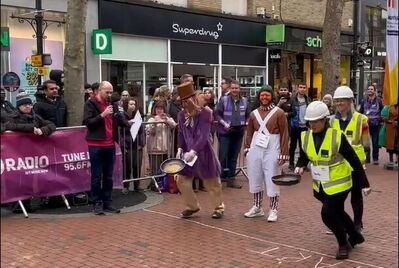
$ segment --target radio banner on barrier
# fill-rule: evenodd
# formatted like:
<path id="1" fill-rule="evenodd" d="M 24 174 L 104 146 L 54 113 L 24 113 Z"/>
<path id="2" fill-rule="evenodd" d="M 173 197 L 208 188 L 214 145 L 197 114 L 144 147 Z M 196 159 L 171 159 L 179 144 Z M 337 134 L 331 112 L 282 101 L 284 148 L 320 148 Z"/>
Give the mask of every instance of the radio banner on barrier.
<path id="1" fill-rule="evenodd" d="M 37 136 L 32 134 L 9 132 L 1 134 L 1 203 L 5 203 L 36 197 L 51 196 L 81 192 L 90 190 L 90 165 L 88 147 L 85 139 L 86 129 L 84 127 L 58 130 L 48 137 Z M 114 186 L 120 186 L 122 181 L 121 170 L 121 154 L 119 146 L 115 144 L 116 148 L 116 156 L 113 176 L 114 182 Z"/>

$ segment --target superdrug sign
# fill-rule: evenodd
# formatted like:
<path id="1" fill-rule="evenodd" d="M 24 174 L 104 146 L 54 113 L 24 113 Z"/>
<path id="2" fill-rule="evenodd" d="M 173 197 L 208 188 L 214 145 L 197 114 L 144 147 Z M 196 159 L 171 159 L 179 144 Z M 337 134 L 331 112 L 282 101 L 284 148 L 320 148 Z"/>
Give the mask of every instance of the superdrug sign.
<path id="1" fill-rule="evenodd" d="M 208 15 L 202 15 L 181 11 L 172 10 L 143 5 L 124 3 L 113 1 L 99 0 L 99 29 L 111 28 L 113 33 L 129 34 L 133 35 L 157 37 L 184 40 L 188 40 L 208 42 L 254 46 L 265 46 L 264 37 L 266 24 L 262 23 L 225 18 Z"/>

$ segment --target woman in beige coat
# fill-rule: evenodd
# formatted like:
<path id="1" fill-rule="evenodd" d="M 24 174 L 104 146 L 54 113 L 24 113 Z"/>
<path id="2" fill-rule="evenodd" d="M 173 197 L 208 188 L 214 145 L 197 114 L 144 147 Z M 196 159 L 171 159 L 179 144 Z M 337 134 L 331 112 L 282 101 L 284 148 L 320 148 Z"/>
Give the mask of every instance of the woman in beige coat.
<path id="1" fill-rule="evenodd" d="M 389 106 L 389 111 L 388 118 L 384 119 L 386 131 L 385 136 L 386 134 L 386 142 L 385 146 L 389 155 L 389 162 L 394 163 L 393 155 L 396 154 L 396 161 L 394 162 L 398 163 L 399 146 L 398 141 L 398 126 L 397 128 L 398 120 L 398 106 L 397 104 Z"/>
<path id="2" fill-rule="evenodd" d="M 156 175 L 159 171 L 160 166 L 162 162 L 168 158 L 169 150 L 174 147 L 169 146 L 172 140 L 171 135 L 172 135 L 172 131 L 176 126 L 176 122 L 170 117 L 166 113 L 166 103 L 163 101 L 158 101 L 153 104 L 152 115 L 149 119 L 145 128 L 147 137 L 147 149 L 149 156 L 151 171 L 152 175 Z"/>

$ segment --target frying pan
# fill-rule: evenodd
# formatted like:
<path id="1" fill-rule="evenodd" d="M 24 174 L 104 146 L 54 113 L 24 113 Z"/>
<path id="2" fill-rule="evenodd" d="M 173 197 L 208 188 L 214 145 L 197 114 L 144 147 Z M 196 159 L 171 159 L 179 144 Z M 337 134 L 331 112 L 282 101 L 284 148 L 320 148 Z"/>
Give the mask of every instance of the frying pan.
<path id="1" fill-rule="evenodd" d="M 284 186 L 294 185 L 299 183 L 301 179 L 301 176 L 297 174 L 294 174 L 290 173 L 290 174 L 286 173 L 287 174 L 277 175 L 272 177 L 272 180 L 274 184 Z"/>
<path id="2" fill-rule="evenodd" d="M 170 175 L 174 175 L 182 171 L 184 168 L 186 164 L 186 163 L 183 159 L 175 158 L 171 158 L 162 162 L 160 166 L 161 171 L 165 173 Z"/>

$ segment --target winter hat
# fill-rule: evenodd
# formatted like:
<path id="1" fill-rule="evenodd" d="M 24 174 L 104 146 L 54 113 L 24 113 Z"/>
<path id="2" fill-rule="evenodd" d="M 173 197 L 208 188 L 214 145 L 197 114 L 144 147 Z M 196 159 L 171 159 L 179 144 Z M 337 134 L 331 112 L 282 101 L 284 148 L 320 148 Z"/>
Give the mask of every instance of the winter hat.
<path id="1" fill-rule="evenodd" d="M 49 76 L 50 79 L 55 81 L 58 86 L 62 89 L 64 85 L 64 83 L 62 81 L 62 74 L 65 73 L 61 70 L 53 69 L 55 70 L 51 70 Z"/>
<path id="2" fill-rule="evenodd" d="M 112 103 L 119 102 L 121 98 L 120 94 L 119 93 L 115 91 L 115 92 L 112 93 L 110 101 Z"/>
<path id="3" fill-rule="evenodd" d="M 261 93 L 266 91 L 270 93 L 272 96 L 272 100 L 274 100 L 275 96 L 273 88 L 269 85 L 263 85 L 259 91 L 258 90 L 257 98 L 259 101 L 260 95 Z"/>
<path id="4" fill-rule="evenodd" d="M 16 99 L 16 106 L 18 107 L 25 104 L 33 104 L 32 101 L 32 100 L 29 96 L 25 91 L 21 91 L 17 94 Z"/>

